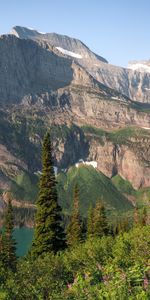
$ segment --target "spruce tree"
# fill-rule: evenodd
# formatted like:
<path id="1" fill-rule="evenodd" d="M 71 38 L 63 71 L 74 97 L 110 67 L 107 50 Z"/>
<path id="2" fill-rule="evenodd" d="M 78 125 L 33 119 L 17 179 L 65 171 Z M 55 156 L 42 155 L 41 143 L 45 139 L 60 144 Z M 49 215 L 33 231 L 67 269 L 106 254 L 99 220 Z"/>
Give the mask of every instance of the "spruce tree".
<path id="1" fill-rule="evenodd" d="M 133 220 L 134 226 L 136 226 L 140 223 L 139 216 L 139 211 L 137 207 L 135 207 L 134 211 Z"/>
<path id="2" fill-rule="evenodd" d="M 147 225 L 148 217 L 147 211 L 146 207 L 144 207 L 142 213 L 142 218 L 141 222 L 142 226 L 143 226 Z"/>
<path id="3" fill-rule="evenodd" d="M 3 258 L 3 243 L 2 238 L 2 234 L 0 231 L 0 262 L 2 262 Z"/>
<path id="4" fill-rule="evenodd" d="M 68 246 L 72 247 L 77 245 L 77 244 L 81 242 L 82 238 L 82 229 L 80 220 L 79 207 L 79 190 L 77 185 L 75 185 L 73 193 L 73 210 L 70 219 L 70 221 L 67 228 L 67 242 Z"/>
<path id="5" fill-rule="evenodd" d="M 7 208 L 5 212 L 4 219 L 4 231 L 2 235 L 1 246 L 1 256 L 5 267 L 14 271 L 16 270 L 17 259 L 16 254 L 16 243 L 13 237 L 14 220 L 13 215 L 13 210 L 10 197 L 8 199 L 8 203 Z"/>
<path id="6" fill-rule="evenodd" d="M 93 236 L 97 236 L 102 237 L 102 236 L 107 234 L 108 232 L 108 226 L 106 214 L 106 210 L 104 205 L 99 201 L 98 202 L 97 200 L 96 205 L 94 209 L 93 216 Z"/>
<path id="7" fill-rule="evenodd" d="M 36 221 L 34 238 L 32 246 L 32 254 L 36 256 L 52 251 L 56 253 L 58 251 L 64 249 L 65 245 L 65 238 L 64 231 L 62 226 L 62 222 L 61 209 L 58 203 L 55 174 L 54 172 L 52 156 L 52 150 L 50 138 L 50 134 L 48 132 L 44 138 L 42 152 L 42 172 L 39 185 L 39 195 L 37 201 L 37 211 L 35 221 Z"/>
<path id="8" fill-rule="evenodd" d="M 93 236 L 94 232 L 94 228 L 93 224 L 94 220 L 94 209 L 91 205 L 88 212 L 87 221 L 87 237 L 89 238 Z"/>

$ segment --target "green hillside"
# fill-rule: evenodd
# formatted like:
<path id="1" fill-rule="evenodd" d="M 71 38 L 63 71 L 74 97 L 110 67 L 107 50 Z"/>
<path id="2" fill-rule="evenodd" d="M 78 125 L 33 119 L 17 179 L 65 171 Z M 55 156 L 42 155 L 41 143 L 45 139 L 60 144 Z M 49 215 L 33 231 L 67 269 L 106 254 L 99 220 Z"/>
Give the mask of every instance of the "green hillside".
<path id="1" fill-rule="evenodd" d="M 134 189 L 129 181 L 123 179 L 120 175 L 117 175 L 112 178 L 112 182 L 119 191 L 123 193 L 134 197 L 136 202 L 138 206 L 143 206 L 145 203 L 146 205 L 150 203 L 150 187 L 145 188 L 141 188 L 138 190 L 136 190 Z"/>
<path id="2" fill-rule="evenodd" d="M 77 169 L 76 167 L 72 167 L 65 173 L 62 172 L 57 176 L 58 186 L 59 199 L 62 206 L 65 210 L 70 210 L 72 201 L 73 188 L 76 183 L 78 184 L 80 192 L 80 210 L 83 215 L 86 215 L 88 209 L 90 205 L 95 203 L 99 199 L 105 203 L 108 209 L 112 211 L 126 211 L 132 209 L 132 205 L 113 184 L 110 179 L 100 172 L 96 170 L 91 166 L 80 165 Z"/>

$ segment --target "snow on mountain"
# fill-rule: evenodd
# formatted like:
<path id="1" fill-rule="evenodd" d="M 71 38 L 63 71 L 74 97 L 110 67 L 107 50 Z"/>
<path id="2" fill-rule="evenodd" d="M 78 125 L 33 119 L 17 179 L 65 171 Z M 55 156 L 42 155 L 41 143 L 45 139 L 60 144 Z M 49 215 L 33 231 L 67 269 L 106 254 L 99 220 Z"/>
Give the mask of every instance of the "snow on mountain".
<path id="1" fill-rule="evenodd" d="M 60 47 L 56 47 L 56 49 L 60 51 L 62 53 L 66 55 L 80 59 L 83 57 L 79 54 L 75 53 L 71 51 L 69 51 Z"/>
<path id="2" fill-rule="evenodd" d="M 129 64 L 128 68 L 133 70 L 136 71 L 150 73 L 150 63 L 145 61 L 141 62 L 133 62 L 129 63 Z"/>
<path id="3" fill-rule="evenodd" d="M 44 32 L 42 32 L 30 27 L 25 27 L 28 29 L 36 32 L 40 34 L 47 34 Z"/>
<path id="4" fill-rule="evenodd" d="M 74 165 L 78 168 L 80 165 L 84 164 L 82 165 L 88 165 L 89 166 L 90 165 L 94 167 L 95 168 L 97 168 L 97 162 L 95 161 L 84 161 L 81 159 Z"/>

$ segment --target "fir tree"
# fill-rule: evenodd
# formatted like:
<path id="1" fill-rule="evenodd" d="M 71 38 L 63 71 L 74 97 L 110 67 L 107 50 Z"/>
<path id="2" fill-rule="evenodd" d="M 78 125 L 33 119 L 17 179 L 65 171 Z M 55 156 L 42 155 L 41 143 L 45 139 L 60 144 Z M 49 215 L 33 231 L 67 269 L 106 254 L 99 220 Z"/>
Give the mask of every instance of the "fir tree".
<path id="1" fill-rule="evenodd" d="M 13 238 L 14 218 L 13 217 L 13 210 L 10 197 L 8 199 L 8 203 L 7 208 L 5 212 L 4 219 L 4 231 L 2 235 L 1 244 L 1 256 L 5 267 L 14 271 L 16 270 L 17 259 L 16 254 L 16 243 L 14 239 Z"/>
<path id="2" fill-rule="evenodd" d="M 94 209 L 93 216 L 93 236 L 98 236 L 100 237 L 107 234 L 108 232 L 108 227 L 106 213 L 105 206 L 99 201 L 98 200 Z"/>
<path id="3" fill-rule="evenodd" d="M 58 200 L 56 186 L 56 181 L 53 167 L 52 154 L 52 150 L 50 138 L 50 134 L 48 132 L 44 138 L 42 153 L 42 166 L 43 164 L 41 179 L 40 177 L 39 192 L 39 196 L 37 202 L 37 211 L 36 218 L 35 233 L 32 247 L 32 251 L 33 255 L 38 256 L 42 254 L 42 253 L 46 253 L 52 251 L 56 252 L 64 249 L 65 245 L 65 238 L 64 231 L 62 226 L 62 222 L 61 209 L 58 203 Z"/>
<path id="4" fill-rule="evenodd" d="M 3 259 L 3 243 L 2 238 L 2 234 L 0 231 L 0 263 Z"/>
<path id="5" fill-rule="evenodd" d="M 139 211 L 137 207 L 135 207 L 134 212 L 133 218 L 134 226 L 136 226 L 140 223 L 139 218 Z"/>
<path id="6" fill-rule="evenodd" d="M 115 236 L 119 234 L 121 230 L 120 224 L 119 220 L 115 225 L 114 223 L 113 230 L 113 236 Z"/>
<path id="7" fill-rule="evenodd" d="M 79 208 L 79 190 L 77 185 L 75 185 L 73 195 L 73 210 L 71 215 L 69 224 L 67 228 L 67 242 L 68 246 L 72 247 L 77 245 L 77 244 L 81 242 L 82 238 L 82 231 L 80 219 Z"/>
<path id="8" fill-rule="evenodd" d="M 147 210 L 145 206 L 142 212 L 142 218 L 141 222 L 143 226 L 146 226 L 147 225 L 148 217 Z"/>
<path id="9" fill-rule="evenodd" d="M 93 237 L 94 232 L 94 228 L 93 224 L 94 220 L 94 209 L 91 205 L 88 212 L 87 221 L 87 236 L 89 239 L 92 235 Z"/>

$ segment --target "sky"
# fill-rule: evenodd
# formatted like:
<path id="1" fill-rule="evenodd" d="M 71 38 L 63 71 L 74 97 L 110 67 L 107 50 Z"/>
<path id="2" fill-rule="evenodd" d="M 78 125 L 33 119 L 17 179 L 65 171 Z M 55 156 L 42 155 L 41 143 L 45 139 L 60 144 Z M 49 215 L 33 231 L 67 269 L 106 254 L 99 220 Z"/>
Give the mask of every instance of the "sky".
<path id="1" fill-rule="evenodd" d="M 136 60 L 146 60 L 150 59 L 150 0 L 0 0 L 0 34 L 9 33 L 13 26 L 18 25 L 33 28 L 42 32 L 54 32 L 77 38 L 81 40 L 93 51 L 107 59 L 112 64 L 125 67 L 127 66 L 129 61 Z"/>

